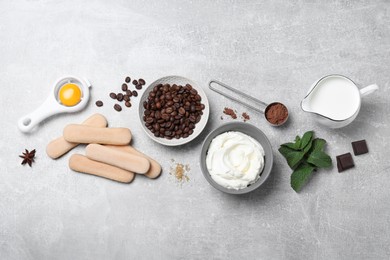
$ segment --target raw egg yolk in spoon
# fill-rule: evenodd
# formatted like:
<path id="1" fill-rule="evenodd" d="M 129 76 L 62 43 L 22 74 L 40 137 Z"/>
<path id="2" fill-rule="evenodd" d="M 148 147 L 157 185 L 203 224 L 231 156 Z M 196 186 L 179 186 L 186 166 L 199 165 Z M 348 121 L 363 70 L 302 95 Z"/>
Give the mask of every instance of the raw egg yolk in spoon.
<path id="1" fill-rule="evenodd" d="M 71 83 L 67 83 L 62 86 L 59 91 L 58 97 L 61 103 L 62 104 L 66 106 L 74 106 L 78 104 L 81 100 L 81 91 L 79 87 L 75 84 Z"/>

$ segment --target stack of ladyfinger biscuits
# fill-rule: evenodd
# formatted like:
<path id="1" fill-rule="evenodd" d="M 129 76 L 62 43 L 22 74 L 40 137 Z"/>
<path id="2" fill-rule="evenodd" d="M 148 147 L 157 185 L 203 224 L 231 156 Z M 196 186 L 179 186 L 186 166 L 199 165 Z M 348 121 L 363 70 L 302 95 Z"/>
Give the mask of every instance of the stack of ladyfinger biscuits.
<path id="1" fill-rule="evenodd" d="M 74 154 L 69 158 L 69 166 L 72 170 L 83 173 L 91 174 L 120 182 L 128 183 L 132 182 L 136 174 L 141 174 L 153 179 L 158 177 L 161 173 L 161 166 L 156 161 L 129 145 L 132 137 L 130 130 L 127 128 L 107 128 L 107 121 L 105 117 L 100 114 L 95 114 L 87 119 L 81 124 L 71 124 L 66 126 L 62 136 L 50 142 L 47 146 L 46 153 L 53 159 L 57 159 L 75 147 L 80 144 L 87 144 L 86 149 L 86 155 Z"/>

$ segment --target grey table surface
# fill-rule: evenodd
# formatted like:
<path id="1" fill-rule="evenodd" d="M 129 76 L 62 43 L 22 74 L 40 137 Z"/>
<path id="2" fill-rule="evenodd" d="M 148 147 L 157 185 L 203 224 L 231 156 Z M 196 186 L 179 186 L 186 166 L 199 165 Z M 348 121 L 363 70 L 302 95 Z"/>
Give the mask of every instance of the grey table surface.
<path id="1" fill-rule="evenodd" d="M 0 1 L 0 97 L 1 116 L 0 163 L 0 259 L 201 259 L 390 259 L 390 159 L 388 149 L 390 138 L 389 74 L 390 70 L 390 3 L 386 1 L 95 1 Z M 194 141 L 181 147 L 169 148 L 155 143 L 144 134 L 138 121 L 136 105 L 117 114 L 107 93 L 118 90 L 126 75 L 145 78 L 148 83 L 166 75 L 181 75 L 196 81 L 205 89 L 210 101 L 211 115 L 205 131 Z M 80 122 L 95 112 L 105 114 L 111 126 L 129 127 L 133 133 L 133 145 L 158 160 L 165 171 L 157 181 L 138 176 L 130 186 L 100 178 L 73 172 L 67 166 L 70 153 L 84 153 L 84 147 L 79 147 L 58 160 L 50 160 L 45 153 L 46 143 L 61 134 L 65 124 Z M 207 183 L 200 171 L 198 159 L 202 141 L 208 132 L 231 119 L 220 120 L 224 106 L 235 108 L 240 113 L 247 111 L 252 117 L 248 123 L 259 127 L 269 138 L 273 146 L 275 159 L 273 171 L 268 181 L 258 191 L 242 196 L 230 196 L 217 191 Z M 361 112 L 352 125 L 333 131 L 319 126 L 300 109 L 299 104 L 311 84 L 320 77 L 332 73 L 348 75 L 362 86 L 377 82 L 381 90 L 363 100 Z M 318 172 L 299 194 L 290 188 L 290 169 L 277 150 L 279 145 L 310 129 L 328 141 L 327 150 L 335 161 L 335 155 L 352 151 L 350 141 L 366 139 L 370 150 L 369 154 L 354 158 L 356 168 L 339 174 L 336 167 Z M 56 116 L 43 122 L 35 133 L 27 135 L 18 131 L 16 123 L 18 118 L 37 107 L 44 101 L 56 79 L 69 74 L 88 78 L 93 84 L 91 103 L 83 112 Z M 267 102 L 280 100 L 289 107 L 291 114 L 290 123 L 280 130 L 267 125 L 260 115 L 215 94 L 206 87 L 209 79 L 218 79 L 237 87 Z M 171 160 L 190 165 L 189 181 L 179 184 L 169 172 Z M 37 148 L 37 159 L 32 168 L 21 166 L 18 155 L 25 149 Z M 99 109 L 93 103 L 100 98 L 106 103 Z"/>

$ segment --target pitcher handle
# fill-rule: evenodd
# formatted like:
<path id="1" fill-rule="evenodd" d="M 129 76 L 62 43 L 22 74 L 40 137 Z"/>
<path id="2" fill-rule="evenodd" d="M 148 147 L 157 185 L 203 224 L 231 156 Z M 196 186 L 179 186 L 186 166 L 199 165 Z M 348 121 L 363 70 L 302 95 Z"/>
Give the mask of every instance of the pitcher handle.
<path id="1" fill-rule="evenodd" d="M 367 86 L 361 89 L 360 88 L 360 93 L 362 97 L 373 93 L 374 92 L 380 88 L 375 84 L 373 84 L 368 86 Z"/>

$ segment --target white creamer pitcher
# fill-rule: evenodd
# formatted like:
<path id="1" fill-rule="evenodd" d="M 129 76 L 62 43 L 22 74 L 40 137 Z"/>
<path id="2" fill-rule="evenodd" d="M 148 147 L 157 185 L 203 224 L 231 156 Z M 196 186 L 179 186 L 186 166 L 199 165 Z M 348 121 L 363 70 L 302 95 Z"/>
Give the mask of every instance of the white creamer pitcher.
<path id="1" fill-rule="evenodd" d="M 341 75 L 329 75 L 320 79 L 314 83 L 301 103 L 301 107 L 303 111 L 311 113 L 314 116 L 315 120 L 321 124 L 330 128 L 341 128 L 351 123 L 359 113 L 361 105 L 361 97 L 371 94 L 378 89 L 378 86 L 374 84 L 360 89 L 357 86 L 351 79 Z"/>

